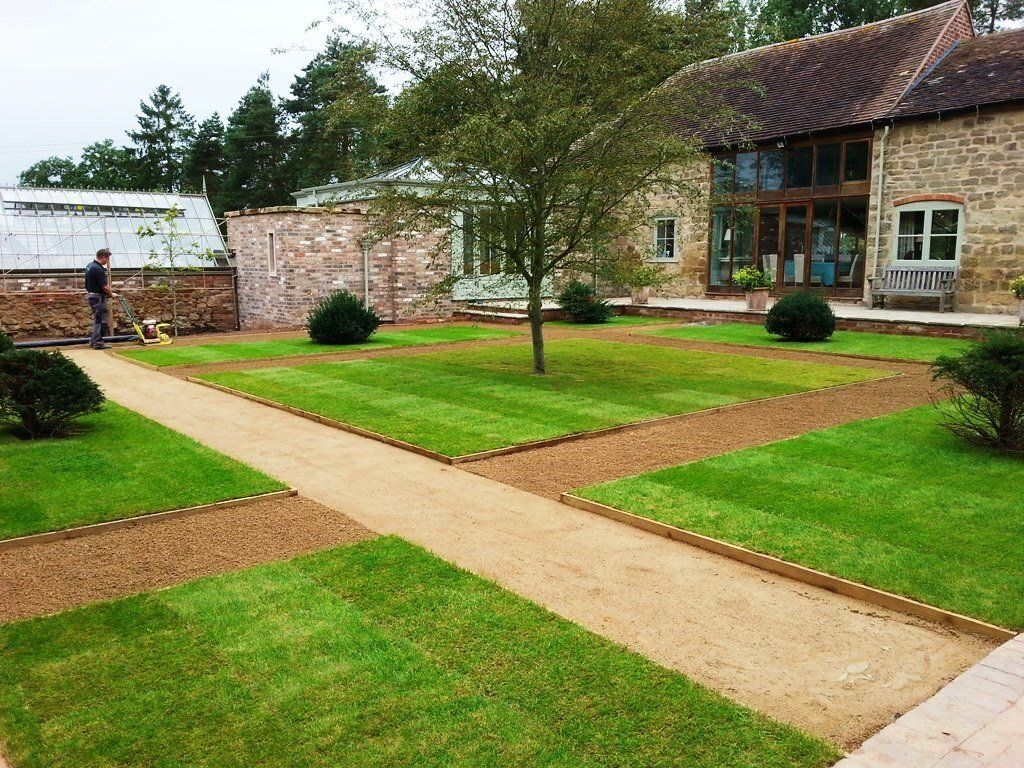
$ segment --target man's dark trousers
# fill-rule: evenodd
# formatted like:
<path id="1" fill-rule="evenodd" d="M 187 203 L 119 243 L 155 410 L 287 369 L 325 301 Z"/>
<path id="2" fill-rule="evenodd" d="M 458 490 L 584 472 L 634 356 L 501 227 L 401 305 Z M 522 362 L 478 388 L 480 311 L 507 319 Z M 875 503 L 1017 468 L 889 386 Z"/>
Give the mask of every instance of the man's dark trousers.
<path id="1" fill-rule="evenodd" d="M 102 343 L 103 336 L 109 335 L 108 317 L 108 298 L 106 294 L 98 293 L 88 293 L 88 301 L 93 314 L 93 319 L 92 334 L 90 338 L 90 345 L 95 346 Z"/>

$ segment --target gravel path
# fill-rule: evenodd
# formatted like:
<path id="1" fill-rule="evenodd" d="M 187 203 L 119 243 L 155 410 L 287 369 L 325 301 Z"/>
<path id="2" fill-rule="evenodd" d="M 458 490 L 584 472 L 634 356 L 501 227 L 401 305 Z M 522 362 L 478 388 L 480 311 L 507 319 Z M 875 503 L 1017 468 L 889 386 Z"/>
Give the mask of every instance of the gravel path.
<path id="1" fill-rule="evenodd" d="M 152 522 L 104 533 L 24 547 L 0 553 L 0 622 L 55 612 L 81 604 L 160 588 L 200 577 L 285 558 L 373 536 L 370 530 L 333 510 L 302 497 L 287 497 L 202 513 L 188 517 Z"/>
<path id="2" fill-rule="evenodd" d="M 986 653 L 989 642 L 819 590 L 571 508 L 533 494 L 388 446 L 87 350 L 69 352 L 100 383 L 111 398 L 297 487 L 302 495 L 340 511 L 375 531 L 397 534 L 533 600 L 574 621 L 767 714 L 851 747 L 930 695 Z"/>

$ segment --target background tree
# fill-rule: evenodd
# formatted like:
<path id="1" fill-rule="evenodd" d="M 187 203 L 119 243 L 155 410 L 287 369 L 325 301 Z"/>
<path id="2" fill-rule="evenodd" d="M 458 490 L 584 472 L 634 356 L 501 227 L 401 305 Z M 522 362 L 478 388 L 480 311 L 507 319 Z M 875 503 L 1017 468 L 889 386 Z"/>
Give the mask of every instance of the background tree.
<path id="1" fill-rule="evenodd" d="M 283 130 L 284 117 L 278 101 L 269 89 L 269 74 L 263 73 L 252 88 L 245 94 L 229 118 L 224 141 L 227 166 L 221 203 L 226 211 L 290 203 L 288 193 L 293 190 L 287 174 L 287 141 Z"/>
<path id="2" fill-rule="evenodd" d="M 221 204 L 224 191 L 224 177 L 228 166 L 225 151 L 225 130 L 220 115 L 216 112 L 200 124 L 186 155 L 184 170 L 185 188 L 198 192 L 205 188 L 216 216 L 221 216 L 224 210 Z"/>
<path id="3" fill-rule="evenodd" d="M 396 190 L 382 197 L 379 210 L 382 229 L 409 231 L 423 226 L 454 227 L 456 239 L 471 239 L 498 258 L 506 271 L 526 283 L 535 373 L 546 372 L 541 307 L 544 282 L 560 269 L 590 271 L 597 261 L 620 259 L 620 244 L 648 226 L 647 196 L 659 190 L 684 196 L 697 193 L 677 171 L 701 156 L 693 141 L 673 132 L 669 118 L 698 114 L 710 125 L 728 114 L 714 96 L 720 89 L 705 72 L 690 70 L 662 82 L 685 65 L 703 60 L 719 42 L 696 34 L 684 50 L 666 47 L 651 33 L 667 9 L 657 0 L 519 0 L 513 4 L 488 0 L 434 0 L 422 27 L 403 42 L 379 41 L 389 61 L 411 75 L 422 104 L 458 104 L 463 111 L 439 129 L 429 160 L 438 180 L 424 190 Z M 452 248 L 442 243 L 436 258 L 451 257 Z M 481 222 L 470 232 L 467 222 Z"/>
<path id="4" fill-rule="evenodd" d="M 972 0 L 972 10 L 976 31 L 982 34 L 987 33 L 993 33 L 1006 27 L 1008 22 L 1024 20 L 1024 0 Z"/>
<path id="5" fill-rule="evenodd" d="M 140 113 L 137 117 L 139 129 L 127 132 L 135 146 L 136 155 L 139 161 L 139 181 L 142 188 L 175 191 L 181 188 L 184 177 L 184 159 L 193 134 L 194 120 L 184 109 L 181 98 L 166 85 L 160 84 L 147 101 L 140 102 Z"/>
<path id="6" fill-rule="evenodd" d="M 292 138 L 292 172 L 299 187 L 352 179 L 374 170 L 380 125 L 388 109 L 388 99 L 385 90 L 371 72 L 377 56 L 371 47 L 331 37 L 325 50 L 314 58 L 295 79 L 291 87 L 291 98 L 283 102 L 284 109 L 298 124 Z"/>
<path id="7" fill-rule="evenodd" d="M 19 174 L 18 183 L 22 185 L 40 187 L 67 187 L 74 188 L 86 186 L 86 180 L 81 174 L 79 167 L 71 157 L 63 157 L 51 156 L 33 164 Z"/>
<path id="8" fill-rule="evenodd" d="M 80 174 L 86 179 L 87 186 L 98 189 L 135 189 L 140 186 L 139 165 L 132 151 L 128 148 L 116 146 L 112 140 L 108 139 L 87 146 L 83 149 L 82 158 L 78 166 Z"/>

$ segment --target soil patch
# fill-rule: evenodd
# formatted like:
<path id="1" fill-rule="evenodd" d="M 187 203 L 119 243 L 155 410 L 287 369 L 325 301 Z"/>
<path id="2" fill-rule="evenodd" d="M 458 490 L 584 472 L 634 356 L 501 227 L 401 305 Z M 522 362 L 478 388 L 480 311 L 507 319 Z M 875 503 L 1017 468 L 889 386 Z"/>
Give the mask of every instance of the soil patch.
<path id="1" fill-rule="evenodd" d="M 189 517 L 154 522 L 82 538 L 50 542 L 0 553 L 0 622 L 57 612 L 77 605 L 157 589 L 188 580 L 284 558 L 374 536 L 370 530 L 338 512 L 303 497 L 290 497 L 208 512 Z"/>

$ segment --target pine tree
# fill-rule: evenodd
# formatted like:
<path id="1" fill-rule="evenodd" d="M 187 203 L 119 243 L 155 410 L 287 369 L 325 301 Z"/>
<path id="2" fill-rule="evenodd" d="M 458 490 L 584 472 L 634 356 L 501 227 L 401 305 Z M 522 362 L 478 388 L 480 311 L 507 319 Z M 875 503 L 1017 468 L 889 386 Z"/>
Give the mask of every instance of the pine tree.
<path id="1" fill-rule="evenodd" d="M 388 107 L 386 92 L 370 71 L 376 59 L 374 51 L 368 47 L 331 38 L 325 50 L 312 60 L 295 79 L 291 87 L 292 98 L 284 102 L 284 109 L 298 123 L 292 137 L 293 150 L 292 171 L 297 185 L 301 187 L 354 178 L 372 170 L 378 143 L 379 131 Z"/>
<path id="2" fill-rule="evenodd" d="M 216 112 L 200 124 L 185 159 L 185 187 L 191 191 L 201 191 L 205 188 L 216 215 L 220 215 L 224 212 L 221 207 L 227 161 L 225 154 L 224 137 L 225 131 L 220 115 Z"/>
<path id="3" fill-rule="evenodd" d="M 135 145 L 135 152 L 139 162 L 139 180 L 144 188 L 174 191 L 179 190 L 184 179 L 184 158 L 193 133 L 194 120 L 184 109 L 181 98 L 166 85 L 160 84 L 147 101 L 140 102 L 140 113 L 137 117 L 139 129 L 127 133 Z"/>
<path id="4" fill-rule="evenodd" d="M 269 88 L 269 74 L 263 73 L 255 84 L 242 98 L 229 119 L 225 134 L 225 156 L 227 164 L 224 192 L 220 200 L 225 211 L 285 204 L 289 202 L 290 185 L 287 174 L 287 142 L 283 131 L 284 117 L 277 100 Z"/>

